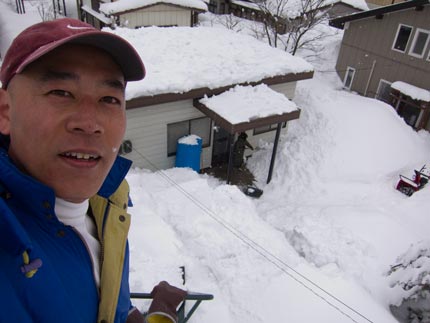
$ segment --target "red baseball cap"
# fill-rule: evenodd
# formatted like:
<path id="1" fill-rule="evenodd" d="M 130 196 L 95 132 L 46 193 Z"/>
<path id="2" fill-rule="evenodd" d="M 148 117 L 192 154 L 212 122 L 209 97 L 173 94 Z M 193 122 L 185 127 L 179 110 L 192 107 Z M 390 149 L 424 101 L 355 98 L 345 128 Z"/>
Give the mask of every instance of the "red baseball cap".
<path id="1" fill-rule="evenodd" d="M 1 67 L 0 78 L 4 90 L 15 74 L 19 74 L 31 63 L 58 47 L 67 43 L 90 45 L 101 49 L 109 53 L 120 67 L 124 75 L 125 81 L 136 81 L 144 78 L 145 74 L 145 69 L 139 55 L 130 43 L 120 37 L 108 32 L 104 32 L 97 29 L 90 25 L 79 20 L 67 18 L 39 23 L 29 27 L 23 31 L 14 39 L 5 56 Z"/>

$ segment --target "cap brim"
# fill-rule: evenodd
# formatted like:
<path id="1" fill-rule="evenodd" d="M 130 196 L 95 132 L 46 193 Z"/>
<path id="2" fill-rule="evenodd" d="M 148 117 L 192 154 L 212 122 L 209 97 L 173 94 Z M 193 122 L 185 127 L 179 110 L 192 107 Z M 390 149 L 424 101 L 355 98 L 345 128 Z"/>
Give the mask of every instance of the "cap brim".
<path id="1" fill-rule="evenodd" d="M 26 58 L 18 67 L 16 73 L 22 72 L 25 68 L 27 66 L 41 57 L 64 44 L 83 44 L 99 48 L 109 53 L 119 66 L 123 72 L 125 81 L 135 81 L 143 79 L 145 75 L 145 70 L 144 65 L 139 55 L 133 47 L 125 40 L 113 34 L 96 30 L 74 35 L 42 46 Z"/>

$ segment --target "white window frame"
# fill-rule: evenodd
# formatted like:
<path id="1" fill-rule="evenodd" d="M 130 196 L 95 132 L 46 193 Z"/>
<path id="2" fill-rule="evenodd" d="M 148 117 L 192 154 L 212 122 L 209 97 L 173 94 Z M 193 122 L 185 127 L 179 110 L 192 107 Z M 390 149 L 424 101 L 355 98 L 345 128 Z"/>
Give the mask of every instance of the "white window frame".
<path id="1" fill-rule="evenodd" d="M 356 69 L 352 67 L 348 66 L 347 67 L 343 82 L 343 87 L 346 89 L 351 90 L 352 84 L 353 83 L 356 71 Z M 346 86 L 346 81 L 350 70 L 352 71 L 352 75 L 350 84 L 348 85 L 350 86 Z"/>
<path id="2" fill-rule="evenodd" d="M 377 99 L 381 101 L 383 101 L 379 99 L 379 95 L 379 94 L 381 86 L 381 83 L 385 83 L 390 85 L 391 87 L 392 82 L 386 81 L 388 80 L 380 79 L 379 81 L 377 90 L 375 95 L 375 99 Z"/>
<path id="3" fill-rule="evenodd" d="M 399 24 L 396 34 L 396 35 L 392 44 L 392 50 L 393 50 L 400 53 L 406 53 L 410 40 L 414 30 L 413 26 L 408 25 L 404 24 Z M 400 30 L 402 26 L 406 27 L 411 28 L 411 33 L 406 44 L 405 49 L 404 51 L 400 50 L 395 48 L 395 45 L 399 35 Z"/>
<path id="4" fill-rule="evenodd" d="M 425 54 L 427 51 L 427 47 L 429 43 L 430 39 L 430 30 L 420 29 L 422 28 L 417 28 L 417 29 L 415 32 L 412 43 L 409 50 L 409 55 L 419 58 L 423 58 Z M 422 54 L 420 55 L 413 53 L 413 50 L 415 46 L 420 32 L 428 35 L 425 45 L 424 45 Z"/>

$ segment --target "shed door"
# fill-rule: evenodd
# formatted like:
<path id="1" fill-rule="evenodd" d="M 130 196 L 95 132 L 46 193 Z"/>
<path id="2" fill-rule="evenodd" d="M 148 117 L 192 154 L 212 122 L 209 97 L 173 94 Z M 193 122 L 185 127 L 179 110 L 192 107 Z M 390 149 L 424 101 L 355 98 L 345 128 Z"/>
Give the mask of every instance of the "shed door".
<path id="1" fill-rule="evenodd" d="M 219 126 L 217 126 L 217 130 L 214 131 L 213 149 L 212 158 L 212 166 L 215 166 L 226 163 L 228 162 L 229 148 L 229 133 Z"/>

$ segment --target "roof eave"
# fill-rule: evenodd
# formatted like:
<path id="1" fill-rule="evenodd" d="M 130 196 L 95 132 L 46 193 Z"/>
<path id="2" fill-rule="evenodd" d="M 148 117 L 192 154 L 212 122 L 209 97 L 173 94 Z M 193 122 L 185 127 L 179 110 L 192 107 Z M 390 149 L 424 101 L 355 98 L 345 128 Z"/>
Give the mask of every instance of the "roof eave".
<path id="1" fill-rule="evenodd" d="M 256 82 L 246 82 L 238 84 L 233 84 L 213 89 L 207 87 L 194 89 L 183 93 L 167 93 L 150 96 L 143 96 L 129 100 L 126 105 L 127 109 L 131 109 L 177 101 L 191 99 L 201 98 L 205 96 L 210 96 L 220 94 L 237 85 L 250 85 L 254 86 L 263 83 L 268 85 L 272 85 L 298 81 L 312 78 L 314 72 L 312 71 L 282 75 L 265 78 Z"/>
<path id="2" fill-rule="evenodd" d="M 411 0 L 395 4 L 374 9 L 360 12 L 345 16 L 339 17 L 329 20 L 329 25 L 339 29 L 343 29 L 346 22 L 377 16 L 383 15 L 389 13 L 421 6 L 430 4 L 430 0 Z"/>
<path id="3" fill-rule="evenodd" d="M 266 117 L 260 118 L 246 122 L 242 122 L 237 124 L 233 124 L 206 106 L 195 99 L 193 102 L 194 107 L 198 109 L 204 114 L 214 120 L 216 124 L 222 127 L 226 131 L 231 134 L 243 132 L 252 129 L 269 125 L 281 123 L 286 122 L 300 118 L 301 109 L 297 109 L 291 112 L 285 113 L 278 115 L 273 115 Z"/>

